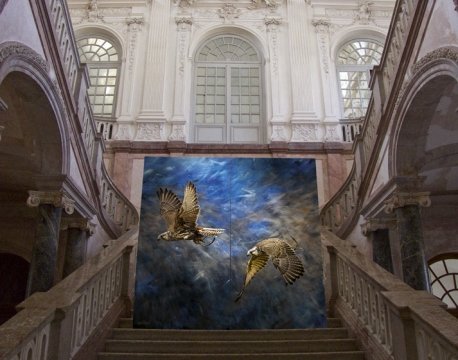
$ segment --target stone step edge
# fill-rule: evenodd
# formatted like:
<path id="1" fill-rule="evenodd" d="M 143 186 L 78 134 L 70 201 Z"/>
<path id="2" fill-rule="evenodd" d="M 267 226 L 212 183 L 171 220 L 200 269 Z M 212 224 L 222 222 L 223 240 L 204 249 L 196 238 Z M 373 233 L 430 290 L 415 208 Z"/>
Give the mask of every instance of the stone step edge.
<path id="1" fill-rule="evenodd" d="M 237 354 L 205 353 L 201 354 L 197 353 L 171 353 L 173 354 L 165 353 L 137 353 L 115 352 L 99 352 L 97 356 L 123 356 L 144 357 L 148 356 L 167 357 L 198 357 L 202 358 L 203 356 L 207 357 L 216 358 L 220 357 L 223 358 L 229 356 L 251 357 L 286 356 L 304 356 L 308 355 L 319 356 L 336 356 L 335 360 L 339 360 L 338 355 L 364 355 L 364 352 L 359 350 L 351 350 L 347 351 L 327 352 L 306 352 L 284 353 L 235 353 Z"/>
<path id="2" fill-rule="evenodd" d="M 350 343 L 356 340 L 353 338 L 346 338 L 342 339 L 309 339 L 299 340 L 295 339 L 291 340 L 161 340 L 129 339 L 107 339 L 105 344 L 112 343 L 124 343 L 125 345 L 139 343 L 143 344 L 150 343 L 155 344 L 159 343 L 167 345 L 180 344 L 200 344 L 200 345 L 208 343 L 221 343 L 222 345 L 238 343 L 244 345 L 256 343 L 272 343 L 276 344 L 289 343 L 323 343 L 332 345 L 334 343 Z"/>

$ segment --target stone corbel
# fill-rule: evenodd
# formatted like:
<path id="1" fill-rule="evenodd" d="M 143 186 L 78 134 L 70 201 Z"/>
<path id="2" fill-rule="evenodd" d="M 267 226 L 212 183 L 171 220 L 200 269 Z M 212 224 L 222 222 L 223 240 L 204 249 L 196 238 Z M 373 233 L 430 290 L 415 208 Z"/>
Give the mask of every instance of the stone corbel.
<path id="1" fill-rule="evenodd" d="M 384 202 L 385 206 L 384 207 L 384 212 L 388 214 L 393 213 L 395 209 L 411 205 L 422 207 L 428 207 L 431 205 L 430 192 L 397 192 L 392 195 L 392 197 Z"/>
<path id="2" fill-rule="evenodd" d="M 369 234 L 378 230 L 387 229 L 396 225 L 396 220 L 394 219 L 382 219 L 372 218 L 367 220 L 365 223 L 361 224 L 361 228 L 362 234 L 367 237 Z"/>
<path id="3" fill-rule="evenodd" d="M 96 224 L 95 224 L 84 218 L 78 217 L 80 218 L 70 217 L 64 217 L 66 218 L 62 218 L 61 223 L 60 229 L 62 230 L 73 229 L 78 229 L 85 232 L 90 236 L 94 234 L 95 232 Z"/>
<path id="4" fill-rule="evenodd" d="M 50 204 L 56 207 L 63 208 L 66 213 L 70 215 L 73 214 L 75 206 L 75 201 L 71 199 L 64 195 L 63 191 L 33 191 L 28 191 L 29 195 L 27 202 L 27 206 L 32 207 L 37 207 L 41 204 Z"/>

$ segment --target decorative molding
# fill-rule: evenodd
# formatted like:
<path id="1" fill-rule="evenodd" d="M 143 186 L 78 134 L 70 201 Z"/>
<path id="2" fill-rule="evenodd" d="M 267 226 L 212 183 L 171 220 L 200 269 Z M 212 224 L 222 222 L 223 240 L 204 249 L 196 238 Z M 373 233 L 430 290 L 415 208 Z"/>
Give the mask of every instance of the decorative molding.
<path id="1" fill-rule="evenodd" d="M 279 1 L 275 0 L 251 0 L 251 5 L 247 8 L 250 9 L 250 10 L 259 8 L 263 3 L 272 11 L 276 10 L 280 4 Z"/>
<path id="2" fill-rule="evenodd" d="M 312 20 L 312 24 L 315 28 L 315 32 L 317 33 L 319 47 L 321 54 L 321 61 L 323 70 L 327 75 L 329 72 L 329 63 L 328 59 L 329 51 L 329 34 L 330 22 L 325 19 L 319 19 L 315 20 Z"/>
<path id="3" fill-rule="evenodd" d="M 415 192 L 417 193 L 409 192 L 397 192 L 392 195 L 392 197 L 384 202 L 385 206 L 384 207 L 384 212 L 388 214 L 393 213 L 395 209 L 407 206 L 412 205 L 423 207 L 428 207 L 431 205 L 430 192 Z"/>
<path id="4" fill-rule="evenodd" d="M 193 5 L 194 1 L 195 0 L 174 0 L 174 4 L 180 7 L 188 7 Z"/>
<path id="5" fill-rule="evenodd" d="M 98 21 L 104 22 L 103 18 L 104 18 L 100 13 L 98 7 L 97 0 L 90 0 L 88 5 L 87 6 L 86 16 L 82 19 L 84 19 L 89 22 L 100 22 Z"/>
<path id="6" fill-rule="evenodd" d="M 29 196 L 27 200 L 27 206 L 32 207 L 37 207 L 42 204 L 50 204 L 55 207 L 59 207 L 64 208 L 65 212 L 70 215 L 73 214 L 75 206 L 75 201 L 71 199 L 64 195 L 63 191 L 36 191 L 30 190 L 28 192 Z"/>
<path id="7" fill-rule="evenodd" d="M 129 71 L 132 71 L 135 60 L 135 51 L 137 39 L 137 34 L 141 31 L 143 24 L 144 26 L 144 21 L 143 17 L 132 17 L 125 20 L 128 27 L 128 32 L 130 33 L 129 44 L 129 50 L 128 67 Z"/>
<path id="8" fill-rule="evenodd" d="M 339 135 L 339 125 L 333 124 L 331 125 L 326 125 L 325 128 L 325 141 L 332 142 L 341 142 L 342 140 L 340 136 Z"/>
<path id="9" fill-rule="evenodd" d="M 285 130 L 286 124 L 282 123 L 281 124 L 272 122 L 272 130 L 271 141 L 279 141 L 284 142 L 282 141 L 287 141 L 287 138 L 285 134 Z"/>
<path id="10" fill-rule="evenodd" d="M 358 10 L 354 17 L 354 22 L 357 23 L 366 25 L 370 23 L 372 20 L 372 14 L 371 7 L 374 3 L 372 1 L 366 0 L 359 0 L 358 6 Z"/>
<path id="11" fill-rule="evenodd" d="M 273 17 L 267 16 L 264 21 L 266 26 L 272 28 L 273 26 L 277 26 L 281 24 L 282 19 L 278 17 Z"/>
<path id="12" fill-rule="evenodd" d="M 8 58 L 13 56 L 17 56 L 25 59 L 32 62 L 41 68 L 43 71 L 48 72 L 48 64 L 44 58 L 36 52 L 30 48 L 18 42 L 11 41 L 13 42 L 7 42 L 1 45 L 0 50 L 0 65 Z"/>
<path id="13" fill-rule="evenodd" d="M 163 123 L 138 123 L 136 138 L 136 140 L 143 140 L 150 141 L 154 140 L 159 141 L 157 140 L 162 140 L 163 127 Z"/>
<path id="14" fill-rule="evenodd" d="M 183 123 L 176 123 L 172 124 L 172 130 L 170 135 L 168 139 L 171 141 L 186 141 L 185 130 L 185 124 Z"/>
<path id="15" fill-rule="evenodd" d="M 118 123 L 117 133 L 116 134 L 114 138 L 116 140 L 130 140 L 132 139 L 132 135 L 130 130 L 131 126 L 130 124 L 126 124 Z"/>
<path id="16" fill-rule="evenodd" d="M 188 16 L 174 18 L 177 25 L 177 29 L 178 33 L 177 38 L 177 48 L 178 52 L 177 57 L 177 62 L 178 72 L 182 77 L 184 74 L 184 70 L 186 59 L 186 52 L 187 52 L 192 23 L 192 18 Z"/>
<path id="17" fill-rule="evenodd" d="M 292 124 L 292 137 L 291 141 L 294 142 L 310 142 L 317 141 L 317 129 L 315 124 L 306 124 L 298 123 L 300 124 L 295 123 L 297 124 Z"/>
<path id="18" fill-rule="evenodd" d="M 395 219 L 381 219 L 374 218 L 370 219 L 367 219 L 366 223 L 361 224 L 361 230 L 363 235 L 365 236 L 369 236 L 371 232 L 374 232 L 378 230 L 387 229 L 394 227 L 397 223 Z"/>
<path id="19" fill-rule="evenodd" d="M 453 61 L 458 63 L 458 49 L 451 47 L 442 47 L 428 53 L 413 65 L 412 70 L 412 74 L 414 75 L 429 64 L 433 62 L 438 60 L 445 59 Z"/>
<path id="20" fill-rule="evenodd" d="M 220 18 L 223 18 L 225 23 L 228 22 L 233 22 L 233 20 L 237 18 L 241 15 L 242 11 L 241 9 L 235 7 L 235 5 L 231 4 L 224 4 L 223 8 L 218 9 L 217 12 Z"/>
<path id="21" fill-rule="evenodd" d="M 177 25 L 179 30 L 183 28 L 187 30 L 189 27 L 186 25 L 192 25 L 193 21 L 191 16 L 180 16 L 175 18 L 175 22 Z"/>
<path id="22" fill-rule="evenodd" d="M 269 42 L 271 62 L 274 75 L 278 75 L 279 62 L 278 49 L 278 26 L 282 23 L 282 19 L 278 17 L 265 17 L 264 22 L 267 28 L 267 31 L 269 35 Z"/>

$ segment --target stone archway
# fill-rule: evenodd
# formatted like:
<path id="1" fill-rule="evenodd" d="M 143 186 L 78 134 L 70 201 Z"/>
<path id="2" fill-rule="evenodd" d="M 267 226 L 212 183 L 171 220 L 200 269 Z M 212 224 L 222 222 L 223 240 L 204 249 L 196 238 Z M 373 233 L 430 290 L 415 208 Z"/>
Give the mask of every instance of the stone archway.
<path id="1" fill-rule="evenodd" d="M 428 55 L 414 66 L 414 76 L 409 84 L 401 119 L 395 126 L 391 150 L 391 171 L 396 190 L 391 201 L 395 208 L 404 279 L 408 284 L 418 289 L 429 289 L 426 261 L 439 254 L 458 251 L 458 246 L 455 241 L 458 225 L 455 220 L 458 209 L 458 71 L 456 60 L 456 52 L 447 50 L 432 55 Z M 447 58 L 442 58 L 440 54 L 446 54 Z"/>

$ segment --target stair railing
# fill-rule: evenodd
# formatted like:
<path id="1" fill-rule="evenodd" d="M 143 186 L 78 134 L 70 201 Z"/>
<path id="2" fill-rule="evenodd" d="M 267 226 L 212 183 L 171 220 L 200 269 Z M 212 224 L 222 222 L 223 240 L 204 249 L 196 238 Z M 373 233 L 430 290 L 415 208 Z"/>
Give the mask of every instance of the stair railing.
<path id="1" fill-rule="evenodd" d="M 138 234 L 138 229 L 131 229 L 115 241 L 113 241 L 95 257 L 91 259 L 47 292 L 33 294 L 17 307 L 19 312 L 0 327 L 0 358 L 7 360 L 35 359 L 44 360 L 69 360 L 77 356 L 86 358 L 87 353 L 95 357 L 96 346 L 100 341 L 100 335 L 104 329 L 110 329 L 118 317 L 130 306 L 133 295 L 133 266 Z"/>
<path id="2" fill-rule="evenodd" d="M 458 320 L 445 310 L 445 304 L 427 292 L 414 290 L 402 281 L 373 262 L 361 253 L 353 246 L 327 230 L 322 229 L 322 238 L 327 254 L 325 258 L 328 296 L 331 314 L 340 316 L 355 336 L 370 360 L 381 360 L 396 359 L 403 360 L 432 359 L 437 360 L 458 359 Z"/>

